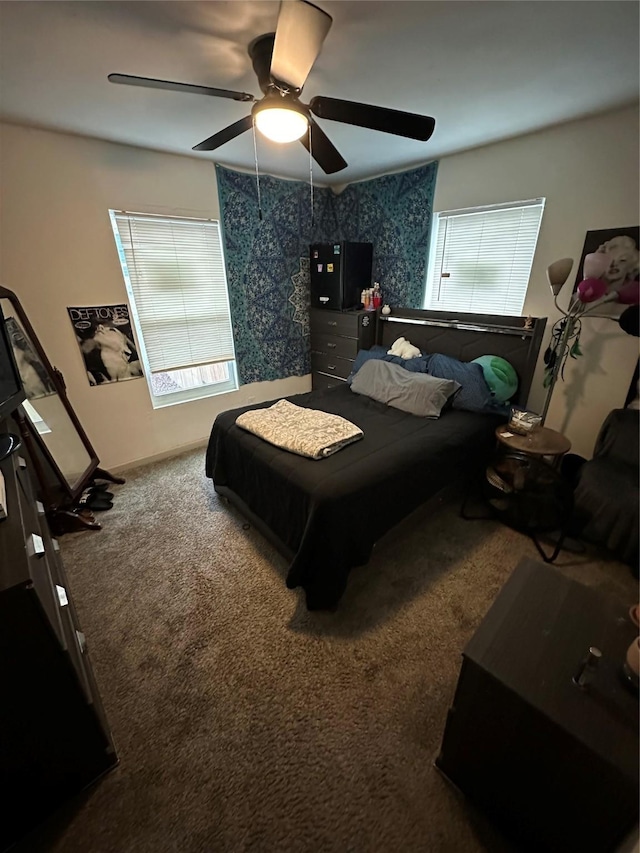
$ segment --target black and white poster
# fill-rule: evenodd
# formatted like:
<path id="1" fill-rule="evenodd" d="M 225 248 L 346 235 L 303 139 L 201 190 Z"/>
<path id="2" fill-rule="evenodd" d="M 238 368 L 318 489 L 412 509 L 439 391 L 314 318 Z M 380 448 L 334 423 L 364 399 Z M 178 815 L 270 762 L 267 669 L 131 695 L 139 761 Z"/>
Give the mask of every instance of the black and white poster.
<path id="1" fill-rule="evenodd" d="M 68 307 L 68 311 L 84 361 L 90 385 L 94 386 L 137 378 L 143 376 L 140 360 L 134 340 L 128 306 L 124 304 L 115 305 L 83 307 Z"/>
<path id="2" fill-rule="evenodd" d="M 7 316 L 5 322 L 8 335 L 27 399 L 31 400 L 51 395 L 57 393 L 56 389 L 43 364 L 31 340 L 16 318 L 12 316 Z"/>

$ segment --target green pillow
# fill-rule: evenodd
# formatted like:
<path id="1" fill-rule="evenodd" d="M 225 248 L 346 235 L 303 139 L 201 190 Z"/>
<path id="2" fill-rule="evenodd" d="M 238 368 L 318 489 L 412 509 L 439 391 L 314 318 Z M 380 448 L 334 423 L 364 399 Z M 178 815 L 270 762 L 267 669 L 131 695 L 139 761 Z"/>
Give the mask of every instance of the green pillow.
<path id="1" fill-rule="evenodd" d="M 516 392 L 518 387 L 518 378 L 515 370 L 509 362 L 501 357 L 490 355 L 486 355 L 474 359 L 473 362 L 479 364 L 482 368 L 485 380 L 495 399 L 504 403 L 510 401 L 513 396 Z"/>

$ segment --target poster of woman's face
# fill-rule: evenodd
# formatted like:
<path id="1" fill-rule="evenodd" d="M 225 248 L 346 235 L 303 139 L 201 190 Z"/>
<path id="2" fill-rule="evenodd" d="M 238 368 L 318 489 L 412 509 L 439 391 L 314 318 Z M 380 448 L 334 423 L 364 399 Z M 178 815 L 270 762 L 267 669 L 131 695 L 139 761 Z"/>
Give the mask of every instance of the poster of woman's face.
<path id="1" fill-rule="evenodd" d="M 601 275 L 607 286 L 607 293 L 618 292 L 627 281 L 638 281 L 640 266 L 639 260 L 640 226 L 600 230 L 587 232 L 574 287 L 574 293 L 584 276 L 584 260 L 586 255 L 593 253 L 606 253 L 611 258 L 608 269 Z M 617 318 L 629 306 L 614 301 L 605 303 L 592 312 L 591 316 Z"/>

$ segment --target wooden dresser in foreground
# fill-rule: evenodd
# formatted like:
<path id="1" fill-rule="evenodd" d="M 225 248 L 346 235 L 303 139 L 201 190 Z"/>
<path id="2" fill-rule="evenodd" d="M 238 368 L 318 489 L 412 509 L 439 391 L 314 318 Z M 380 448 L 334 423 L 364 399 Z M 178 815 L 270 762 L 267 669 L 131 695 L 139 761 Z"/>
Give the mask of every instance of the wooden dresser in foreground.
<path id="1" fill-rule="evenodd" d="M 59 552 L 58 542 L 50 533 L 25 445 L 0 463 L 5 487 L 7 517 L 0 520 L 0 682 L 3 690 L 0 705 L 0 851 L 6 848 L 36 827 L 63 802 L 79 792 L 118 762 L 91 668 L 86 639 L 80 627 Z M 18 428 L 8 419 L 0 427 L 16 433 Z"/>
<path id="2" fill-rule="evenodd" d="M 628 615 L 630 602 L 619 601 L 562 575 L 558 570 L 526 558 L 518 565 L 464 651 L 461 671 L 436 767 L 525 850 L 570 853 L 614 853 L 638 818 L 638 697 L 624 682 L 622 667 L 628 646 L 638 634 Z M 590 648 L 596 646 L 602 657 L 588 684 L 577 686 Z"/>
<path id="3" fill-rule="evenodd" d="M 350 373 L 358 351 L 369 348 L 375 343 L 376 323 L 377 316 L 375 312 L 361 311 L 347 311 L 343 312 L 324 309 L 312 309 L 310 326 L 311 350 L 312 386 L 314 390 L 332 387 L 345 381 Z"/>

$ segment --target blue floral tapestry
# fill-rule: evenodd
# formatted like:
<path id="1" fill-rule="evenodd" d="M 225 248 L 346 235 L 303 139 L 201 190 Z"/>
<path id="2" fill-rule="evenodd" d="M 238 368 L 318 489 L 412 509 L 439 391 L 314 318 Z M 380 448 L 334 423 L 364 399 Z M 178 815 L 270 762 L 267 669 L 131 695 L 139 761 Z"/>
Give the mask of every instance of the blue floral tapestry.
<path id="1" fill-rule="evenodd" d="M 434 162 L 415 169 L 349 185 L 342 193 L 333 197 L 335 216 L 340 228 L 340 240 L 373 243 L 373 280 L 381 283 L 385 303 L 402 307 L 421 308 L 423 304 L 431 226 L 433 201 L 438 163 Z"/>
<path id="2" fill-rule="evenodd" d="M 314 188 L 313 222 L 311 215 L 310 190 L 308 184 L 260 176 L 260 199 L 263 219 L 259 218 L 256 177 L 216 166 L 225 249 L 229 295 L 239 380 L 242 384 L 310 373 L 309 338 L 309 244 L 316 242 L 362 241 L 374 243 L 373 278 L 381 284 L 387 303 L 417 308 L 422 305 L 437 162 L 413 170 L 351 185 L 338 196 L 330 188 Z"/>

